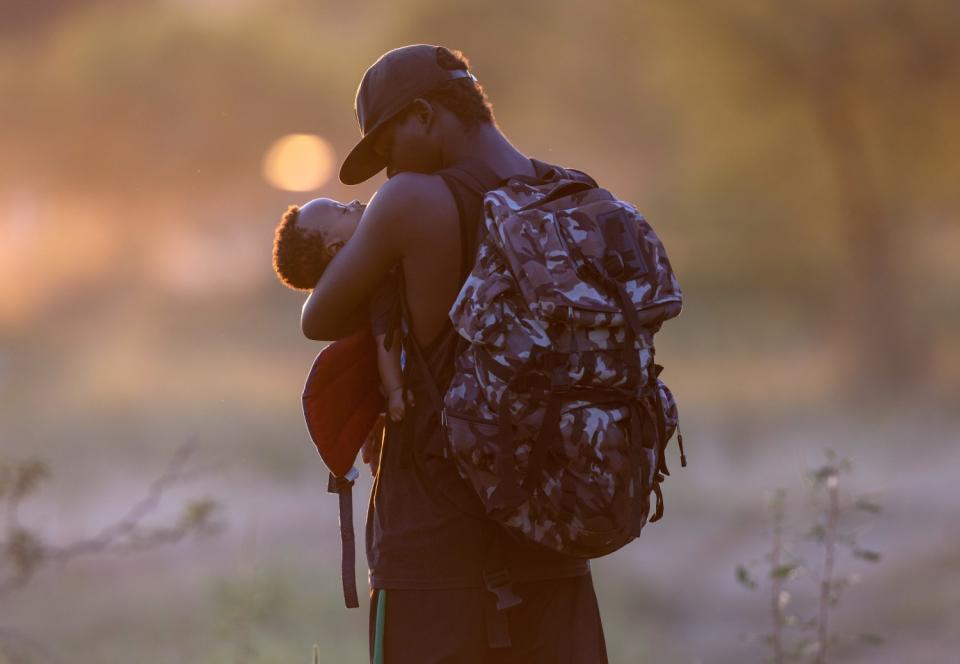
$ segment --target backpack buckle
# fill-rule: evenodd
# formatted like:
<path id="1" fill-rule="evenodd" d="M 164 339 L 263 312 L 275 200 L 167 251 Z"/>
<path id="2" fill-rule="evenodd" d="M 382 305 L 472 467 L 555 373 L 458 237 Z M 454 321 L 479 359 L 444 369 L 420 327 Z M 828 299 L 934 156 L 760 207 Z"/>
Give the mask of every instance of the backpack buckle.
<path id="1" fill-rule="evenodd" d="M 624 271 L 626 265 L 622 255 L 618 252 L 610 252 L 604 257 L 603 264 L 604 270 L 609 277 L 616 278 L 620 276 Z"/>
<path id="2" fill-rule="evenodd" d="M 550 392 L 556 394 L 569 392 L 574 387 L 565 363 L 557 363 L 552 368 Z"/>
<path id="3" fill-rule="evenodd" d="M 355 466 L 343 476 L 337 476 L 332 473 L 329 473 L 327 489 L 329 493 L 339 493 L 344 489 L 352 487 L 355 481 L 359 476 L 359 472 Z"/>
<path id="4" fill-rule="evenodd" d="M 497 600 L 496 606 L 497 610 L 503 610 L 518 605 L 522 603 L 522 599 L 514 593 L 510 576 L 507 568 L 500 568 L 483 572 L 483 577 L 485 588 L 496 596 Z"/>

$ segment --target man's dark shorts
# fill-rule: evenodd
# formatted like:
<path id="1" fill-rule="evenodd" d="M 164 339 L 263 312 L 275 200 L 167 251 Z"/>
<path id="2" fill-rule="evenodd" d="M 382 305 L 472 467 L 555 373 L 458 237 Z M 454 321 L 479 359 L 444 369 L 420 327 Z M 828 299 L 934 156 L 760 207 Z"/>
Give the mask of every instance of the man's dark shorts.
<path id="1" fill-rule="evenodd" d="M 481 589 L 419 590 L 387 589 L 384 596 L 384 664 L 607 664 L 607 657 L 601 619 L 590 573 L 576 577 L 517 583 L 514 590 L 524 599 L 520 605 L 507 610 L 512 647 L 503 649 L 488 649 L 484 609 L 488 591 Z M 378 588 L 370 592 L 370 656 L 373 661 Z"/>

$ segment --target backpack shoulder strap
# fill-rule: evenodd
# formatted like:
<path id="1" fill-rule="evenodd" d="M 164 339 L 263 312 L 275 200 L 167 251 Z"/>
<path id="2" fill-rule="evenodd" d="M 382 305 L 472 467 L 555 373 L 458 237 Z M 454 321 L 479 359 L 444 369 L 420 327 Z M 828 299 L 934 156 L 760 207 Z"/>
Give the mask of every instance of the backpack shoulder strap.
<path id="1" fill-rule="evenodd" d="M 503 181 L 492 169 L 483 162 L 471 157 L 463 160 L 459 163 L 440 172 L 440 176 L 447 175 L 455 179 L 469 189 L 482 197 L 486 192 L 499 186 Z"/>
<path id="2" fill-rule="evenodd" d="M 535 176 L 513 175 L 508 178 L 501 178 L 485 163 L 472 157 L 465 159 L 456 165 L 445 169 L 440 173 L 450 175 L 472 190 L 482 195 L 488 191 L 499 186 L 511 178 L 531 183 L 539 183 L 559 179 L 571 179 L 585 182 L 594 187 L 598 186 L 596 181 L 586 173 L 575 169 L 568 169 L 533 158 L 529 159 L 534 168 Z"/>
<path id="3" fill-rule="evenodd" d="M 584 182 L 594 187 L 599 187 L 598 183 L 591 176 L 584 172 L 576 169 L 565 168 L 535 159 L 531 159 L 535 167 L 538 176 L 547 180 L 563 178 Z"/>
<path id="4" fill-rule="evenodd" d="M 531 158 L 531 161 L 535 169 L 536 177 L 543 179 L 554 179 L 559 176 L 562 170 L 557 166 L 535 159 Z"/>
<path id="5" fill-rule="evenodd" d="M 565 169 L 565 171 L 571 179 L 572 179 L 584 182 L 594 187 L 599 187 L 597 181 L 588 174 L 582 171 L 575 169 Z"/>

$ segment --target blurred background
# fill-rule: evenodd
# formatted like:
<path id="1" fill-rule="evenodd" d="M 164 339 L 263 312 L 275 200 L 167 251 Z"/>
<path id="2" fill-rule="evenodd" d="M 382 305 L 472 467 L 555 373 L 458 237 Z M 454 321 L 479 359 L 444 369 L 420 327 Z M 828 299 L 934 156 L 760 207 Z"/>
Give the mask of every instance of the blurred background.
<path id="1" fill-rule="evenodd" d="M 27 583 L 0 595 L 0 661 L 143 662 L 308 662 L 316 642 L 323 662 L 366 662 L 367 604 L 348 612 L 340 595 L 336 498 L 326 493 L 326 472 L 301 423 L 300 390 L 318 345 L 299 334 L 300 294 L 284 289 L 271 273 L 271 234 L 286 206 L 320 196 L 368 200 L 384 176 L 353 188 L 339 184 L 335 171 L 360 134 L 351 105 L 362 73 L 383 51 L 426 41 L 462 50 L 491 99 L 499 125 L 521 152 L 585 171 L 642 211 L 663 239 L 685 294 L 684 311 L 658 334 L 658 358 L 679 405 L 689 465 L 684 469 L 671 442 L 663 521 L 647 526 L 638 542 L 592 565 L 612 662 L 731 663 L 764 661 L 771 624 L 769 565 L 771 495 L 784 487 L 787 553 L 805 562 L 789 573 L 786 611 L 814 617 L 823 546 L 802 539 L 820 509 L 805 480 L 830 448 L 853 462 L 840 481 L 841 521 L 875 557 L 838 548 L 835 573 L 854 576 L 830 615 L 840 641 L 829 661 L 950 663 L 960 645 L 960 490 L 957 486 L 960 379 L 960 85 L 960 4 L 933 0 L 585 2 L 214 0 L 5 0 L 0 3 L 0 463 L 42 459 L 50 474 L 18 509 L 19 526 L 53 547 L 90 537 L 126 516 L 187 440 L 196 443 L 195 474 L 165 492 L 143 524 L 170 524 L 188 499 L 208 495 L 221 503 L 224 528 L 215 537 L 190 537 L 129 554 L 106 549 L 36 570 Z M 370 484 L 365 468 L 354 498 L 360 536 Z M 3 550 L 8 570 L 17 554 L 9 518 Z M 753 591 L 734 572 L 743 563 L 760 582 Z M 882 511 L 854 509 L 859 494 L 870 494 Z M 794 623 L 783 638 L 806 634 Z"/>

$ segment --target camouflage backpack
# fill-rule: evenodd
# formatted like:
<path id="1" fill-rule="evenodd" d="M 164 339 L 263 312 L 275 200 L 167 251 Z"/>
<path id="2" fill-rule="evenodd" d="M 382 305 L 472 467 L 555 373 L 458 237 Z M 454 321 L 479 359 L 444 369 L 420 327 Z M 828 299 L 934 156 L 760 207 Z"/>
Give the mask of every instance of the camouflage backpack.
<path id="1" fill-rule="evenodd" d="M 664 456 L 664 447 L 677 429 L 682 465 L 686 466 L 674 397 L 658 376 L 663 367 L 654 363 L 654 336 L 664 321 L 681 313 L 682 294 L 663 245 L 644 217 L 631 205 L 618 199 L 584 174 L 534 161 L 541 178 L 513 177 L 486 193 L 483 204 L 486 233 L 478 248 L 474 266 L 451 309 L 450 317 L 462 340 L 440 417 L 447 434 L 445 455 L 453 460 L 459 473 L 476 492 L 489 518 L 501 523 L 511 534 L 568 555 L 590 558 L 608 554 L 635 538 L 648 520 L 652 493 L 658 498 L 652 522 L 660 519 L 664 508 L 660 484 L 669 473 Z"/>

